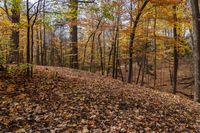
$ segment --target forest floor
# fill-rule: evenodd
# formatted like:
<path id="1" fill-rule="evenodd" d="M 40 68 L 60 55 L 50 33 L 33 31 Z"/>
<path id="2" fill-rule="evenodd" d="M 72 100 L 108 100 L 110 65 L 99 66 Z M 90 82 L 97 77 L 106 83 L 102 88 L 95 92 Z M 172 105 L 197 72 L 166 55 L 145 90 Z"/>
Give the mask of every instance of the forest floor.
<path id="1" fill-rule="evenodd" d="M 152 69 L 151 73 L 153 74 L 146 74 L 145 72 L 144 79 L 144 85 L 146 88 L 150 88 L 158 90 L 162 92 L 165 92 L 172 93 L 173 88 L 171 79 L 173 77 L 173 63 L 171 63 L 170 69 L 169 67 L 169 63 L 165 63 L 167 62 L 160 64 L 159 62 L 157 70 L 157 76 L 156 85 L 154 88 L 154 72 Z M 193 63 L 191 60 L 185 59 L 181 59 L 179 62 L 178 76 L 177 79 L 177 92 L 176 94 L 182 96 L 180 97 L 185 97 L 192 100 L 193 98 L 194 87 L 193 68 Z M 138 77 L 138 85 L 141 85 L 142 72 L 139 73 L 140 69 L 138 65 L 136 63 L 132 66 L 134 66 L 134 72 L 133 77 L 134 83 L 136 83 Z M 123 75 L 124 73 L 123 77 L 128 77 L 128 70 L 125 69 L 125 67 L 122 67 Z M 119 75 L 118 79 L 121 80 L 121 75 Z M 170 79 L 170 74 L 171 76 L 171 78 Z M 137 75 L 140 74 L 140 76 Z M 171 74 L 170 73 L 171 70 Z"/>
<path id="2" fill-rule="evenodd" d="M 109 132 L 148 132 L 152 131 L 161 132 L 200 132 L 200 106 L 199 104 L 185 98 L 167 93 L 124 83 L 120 81 L 90 73 L 66 68 L 50 67 L 44 67 L 38 66 L 35 70 L 33 78 L 25 78 L 22 76 L 16 75 L 8 76 L 0 78 L 0 132 L 49 132 L 53 133 L 58 132 L 74 132 L 85 133 L 90 132 L 94 133 Z"/>

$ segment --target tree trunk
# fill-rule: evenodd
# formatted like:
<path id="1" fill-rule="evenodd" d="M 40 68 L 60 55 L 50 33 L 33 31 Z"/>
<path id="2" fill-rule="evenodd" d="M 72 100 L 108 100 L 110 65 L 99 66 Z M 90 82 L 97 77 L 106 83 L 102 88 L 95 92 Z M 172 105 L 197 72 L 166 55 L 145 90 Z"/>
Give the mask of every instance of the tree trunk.
<path id="1" fill-rule="evenodd" d="M 194 100 L 198 102 L 200 102 L 200 16 L 199 7 L 200 1 L 196 0 L 191 0 L 192 9 L 193 17 L 193 27 L 194 35 L 193 33 L 194 39 L 193 55 L 194 57 L 194 71 L 195 85 Z"/>
<path id="2" fill-rule="evenodd" d="M 99 47 L 100 53 L 100 62 L 101 70 L 101 74 L 104 75 L 104 68 L 103 55 L 103 51 L 101 41 L 101 39 L 102 31 L 98 36 Z"/>
<path id="3" fill-rule="evenodd" d="M 46 61 L 47 57 L 47 53 L 46 42 L 46 30 L 45 19 L 46 17 L 45 12 L 46 0 L 44 0 L 43 3 L 43 64 L 41 65 L 47 65 L 47 61 L 46 63 L 47 59 Z"/>
<path id="4" fill-rule="evenodd" d="M 178 42 L 177 27 L 177 23 L 176 25 L 177 21 L 176 6 L 173 6 L 174 12 L 174 24 L 175 22 L 174 26 L 174 30 L 173 28 L 174 34 L 174 41 L 175 39 L 174 48 L 174 64 L 173 79 L 173 93 L 176 94 L 177 86 L 177 79 L 178 65 L 178 53 L 177 46 Z"/>
<path id="5" fill-rule="evenodd" d="M 14 29 L 12 31 L 11 37 L 12 43 L 11 47 L 12 51 L 11 49 L 10 60 L 9 58 L 10 62 L 9 60 L 10 63 L 16 62 L 14 63 L 19 63 L 19 30 L 17 29 L 18 30 Z"/>
<path id="6" fill-rule="evenodd" d="M 30 76 L 30 65 L 29 67 L 30 63 L 30 18 L 29 20 L 30 17 L 29 10 L 27 10 L 27 54 L 26 52 L 27 56 L 26 58 L 28 66 L 27 69 L 27 76 Z M 26 2 L 27 6 L 27 9 L 29 9 L 29 0 L 27 0 L 27 4 Z"/>
<path id="7" fill-rule="evenodd" d="M 71 67 L 77 69 L 79 68 L 78 59 L 78 29 L 77 25 L 78 11 L 78 0 L 70 0 L 70 8 L 71 14 L 72 20 L 71 18 L 72 23 L 76 23 L 75 24 L 71 24 L 70 28 L 71 46 Z"/>
<path id="8" fill-rule="evenodd" d="M 113 42 L 109 53 L 108 61 L 107 72 L 107 76 L 109 76 L 110 67 L 111 57 L 112 59 L 113 46 Z"/>
<path id="9" fill-rule="evenodd" d="M 154 89 L 156 87 L 157 73 L 157 44 L 156 35 L 156 31 L 157 17 L 157 10 L 155 6 L 155 14 L 154 18 L 155 16 L 154 21 Z"/>
<path id="10" fill-rule="evenodd" d="M 12 13 L 10 17 L 11 18 L 11 22 L 16 25 L 18 26 L 16 27 L 15 26 L 12 30 L 11 38 L 12 44 L 11 46 L 12 50 L 10 56 L 10 63 L 16 62 L 14 63 L 19 63 L 19 32 L 20 34 L 19 29 L 18 24 L 19 26 L 20 20 L 20 2 L 16 2 L 16 3 L 14 2 L 11 9 L 11 13 Z"/>
<path id="11" fill-rule="evenodd" d="M 90 72 L 94 72 L 94 64 L 95 50 L 95 39 L 96 33 L 94 33 L 93 36 L 92 41 L 91 52 L 90 65 Z"/>
<path id="12" fill-rule="evenodd" d="M 30 58 L 31 66 L 31 76 L 32 78 L 33 68 L 33 64 L 34 52 L 34 48 L 33 50 L 34 46 L 34 25 L 32 25 L 31 28 L 31 52 L 30 50 L 31 54 L 31 60 Z"/>
<path id="13" fill-rule="evenodd" d="M 119 40 L 120 42 L 119 37 L 119 29 L 118 31 L 118 35 L 116 45 L 116 66 L 115 77 L 117 80 L 118 76 L 118 71 L 120 68 L 119 54 L 120 53 L 119 48 L 119 42 L 120 44 Z"/>
<path id="14" fill-rule="evenodd" d="M 115 76 L 117 70 L 117 66 L 116 68 L 117 64 L 116 66 L 117 62 L 117 56 L 116 58 L 117 54 L 117 45 L 118 31 L 118 25 L 115 33 L 115 39 L 113 43 L 113 58 L 112 71 L 113 69 L 112 76 L 114 78 L 116 78 L 116 74 Z"/>
<path id="15" fill-rule="evenodd" d="M 103 59 L 104 59 L 104 66 L 103 67 L 104 68 L 104 71 L 106 70 L 106 42 L 105 42 L 105 32 L 103 31 L 103 36 L 102 36 L 103 37 L 102 40 L 103 40 Z M 105 72 L 104 73 L 105 73 Z"/>
<path id="16" fill-rule="evenodd" d="M 119 52 L 118 54 L 119 50 L 119 46 L 118 48 L 119 44 L 119 28 L 120 18 L 120 14 L 118 14 L 117 19 L 117 23 L 115 37 L 114 46 L 113 61 L 113 78 L 117 79 L 118 75 L 118 60 Z M 118 10 L 120 10 L 119 8 Z"/>
<path id="17" fill-rule="evenodd" d="M 44 51 L 43 47 L 44 49 L 43 42 L 42 29 L 41 25 L 40 28 L 40 43 L 41 41 L 40 47 L 40 51 L 41 49 L 40 53 L 41 65 L 44 65 Z"/>
<path id="18" fill-rule="evenodd" d="M 139 70 L 136 82 L 136 84 L 138 84 L 140 77 L 142 66 L 142 61 L 140 65 L 140 62 L 138 62 Z"/>
<path id="19" fill-rule="evenodd" d="M 40 65 L 40 39 L 39 32 L 38 27 L 36 32 L 37 34 L 37 48 L 36 61 L 37 65 Z"/>

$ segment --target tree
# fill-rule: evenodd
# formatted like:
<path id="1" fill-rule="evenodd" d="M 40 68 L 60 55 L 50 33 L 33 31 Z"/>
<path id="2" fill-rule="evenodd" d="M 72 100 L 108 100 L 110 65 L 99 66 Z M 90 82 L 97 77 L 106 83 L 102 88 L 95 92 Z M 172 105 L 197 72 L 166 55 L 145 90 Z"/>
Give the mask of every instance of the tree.
<path id="1" fill-rule="evenodd" d="M 31 5 L 33 6 L 28 5 L 30 4 L 29 1 L 30 0 L 27 0 L 26 3 L 27 15 L 26 13 L 27 21 L 27 48 L 26 55 L 27 53 L 26 60 L 28 65 L 27 70 L 27 76 L 32 76 L 32 68 L 31 66 L 31 70 L 29 65 L 31 64 L 32 65 L 33 63 L 33 44 L 34 46 L 33 35 L 34 35 L 33 32 L 34 32 L 33 30 L 35 22 L 36 22 L 37 16 L 39 12 L 39 8 L 40 2 L 43 0 L 39 0 L 35 3 Z M 37 4 L 35 11 L 36 12 L 34 12 L 31 14 L 30 15 L 31 9 L 35 6 L 33 5 Z M 31 24 L 31 20 L 34 18 L 33 22 Z M 31 40 L 31 44 L 30 42 Z M 30 34 L 31 33 L 33 34 Z"/>
<path id="2" fill-rule="evenodd" d="M 155 10 L 154 23 L 154 43 L 153 41 L 154 45 L 154 89 L 156 87 L 157 75 L 157 45 L 156 32 L 157 18 L 157 9 L 155 6 Z"/>
<path id="3" fill-rule="evenodd" d="M 78 0 L 70 0 L 70 13 L 71 21 L 70 32 L 71 48 L 71 67 L 74 68 L 78 69 L 79 68 L 78 61 L 78 29 L 77 25 L 78 11 Z"/>
<path id="4" fill-rule="evenodd" d="M 194 100 L 198 102 L 200 102 L 200 12 L 199 7 L 200 1 L 198 0 L 191 0 L 192 11 L 193 17 L 193 32 L 194 44 L 193 48 L 194 64 L 194 73 L 195 85 Z"/>
<path id="5" fill-rule="evenodd" d="M 47 54 L 46 39 L 46 29 L 45 20 L 46 22 L 45 17 L 46 19 L 45 10 L 46 12 L 45 8 L 46 4 L 46 0 L 44 0 L 43 3 L 43 46 L 42 61 L 42 65 L 47 65 Z"/>
<path id="6" fill-rule="evenodd" d="M 70 0 L 69 4 L 70 16 L 71 23 L 70 28 L 70 32 L 71 48 L 71 56 L 70 60 L 71 59 L 70 63 L 72 68 L 78 69 L 79 68 L 78 57 L 78 28 L 77 24 L 78 18 L 78 9 L 79 3 L 94 3 L 94 0 L 92 1 L 84 1 L 74 0 Z"/>
<path id="7" fill-rule="evenodd" d="M 173 79 L 173 93 L 176 94 L 177 88 L 177 80 L 178 66 L 178 60 L 179 62 L 178 57 L 178 45 L 177 47 L 178 42 L 177 27 L 177 16 L 176 12 L 177 8 L 176 6 L 173 6 L 174 14 L 173 13 L 174 21 L 174 25 L 173 29 L 175 42 L 174 45 L 174 64 Z"/>
<path id="8" fill-rule="evenodd" d="M 19 0 L 15 0 L 7 1 L 9 0 L 4 0 L 3 3 L 4 7 L 0 7 L 2 9 L 5 11 L 8 18 L 8 19 L 16 26 L 12 28 L 11 41 L 12 41 L 11 46 L 12 49 L 11 52 L 9 59 L 9 63 L 14 63 L 12 62 L 19 63 L 19 30 L 20 16 L 21 2 L 23 1 Z M 9 1 L 11 4 L 11 12 L 9 12 L 8 5 Z"/>
<path id="9" fill-rule="evenodd" d="M 139 8 L 139 12 L 137 14 L 136 18 L 132 27 L 130 35 L 129 50 L 129 66 L 128 79 L 128 83 L 132 83 L 133 77 L 133 47 L 135 36 L 136 29 L 138 24 L 143 11 L 148 3 L 149 3 L 150 0 L 144 0 L 144 2 L 140 9 Z"/>

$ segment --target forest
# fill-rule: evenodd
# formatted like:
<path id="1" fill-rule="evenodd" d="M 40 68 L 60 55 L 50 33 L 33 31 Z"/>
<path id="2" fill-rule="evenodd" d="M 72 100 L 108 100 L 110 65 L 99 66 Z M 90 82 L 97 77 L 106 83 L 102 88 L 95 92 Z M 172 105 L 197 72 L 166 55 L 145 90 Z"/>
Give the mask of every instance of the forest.
<path id="1" fill-rule="evenodd" d="M 0 132 L 4 133 L 11 132 L 24 133 L 28 132 L 55 133 L 98 133 L 169 132 L 200 132 L 200 18 L 200 0 L 0 0 Z"/>

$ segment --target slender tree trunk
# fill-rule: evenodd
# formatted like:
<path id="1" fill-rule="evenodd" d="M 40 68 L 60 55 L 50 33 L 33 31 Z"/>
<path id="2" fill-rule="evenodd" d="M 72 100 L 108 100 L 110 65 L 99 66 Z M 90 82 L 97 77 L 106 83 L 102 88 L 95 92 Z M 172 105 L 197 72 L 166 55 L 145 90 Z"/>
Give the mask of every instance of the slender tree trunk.
<path id="1" fill-rule="evenodd" d="M 156 87 L 157 73 L 157 45 L 156 32 L 157 16 L 157 10 L 155 6 L 155 12 L 154 25 L 154 89 Z"/>
<path id="2" fill-rule="evenodd" d="M 130 58 L 132 59 L 129 59 L 128 70 L 128 82 L 131 83 L 132 83 L 133 77 L 133 72 L 132 68 L 133 70 L 132 66 L 133 68 L 132 54 L 132 48 L 133 42 L 132 43 L 130 39 L 130 42 L 129 47 L 129 58 Z M 133 24 L 133 0 L 130 0 L 130 27 L 132 28 Z M 134 32 L 133 34 L 134 31 L 131 32 L 130 37 L 131 40 L 132 38 L 134 39 Z M 135 29 L 132 29 L 133 30 Z"/>
<path id="3" fill-rule="evenodd" d="M 103 40 L 102 38 L 103 42 L 103 54 L 104 64 L 103 68 L 104 66 L 104 71 L 107 71 L 106 70 L 106 49 L 105 36 L 105 32 L 103 30 Z M 105 73 L 106 72 L 104 72 L 104 73 Z"/>
<path id="4" fill-rule="evenodd" d="M 171 60 L 169 60 L 169 69 L 170 81 L 171 85 L 173 85 L 173 74 L 171 68 Z"/>
<path id="5" fill-rule="evenodd" d="M 26 2 L 27 8 L 27 54 L 26 52 L 27 56 L 27 58 L 26 56 L 28 66 L 27 69 L 27 76 L 30 76 L 30 65 L 29 67 L 30 63 L 30 21 L 29 17 L 30 19 L 29 8 L 29 0 L 27 0 L 27 4 Z"/>
<path id="6" fill-rule="evenodd" d="M 115 39 L 113 43 L 113 61 L 112 68 L 113 72 L 112 73 L 112 77 L 115 78 L 115 72 L 117 71 L 116 64 L 116 59 L 117 49 L 117 45 L 116 47 L 117 43 L 118 29 L 118 27 L 115 33 Z"/>
<path id="7" fill-rule="evenodd" d="M 109 57 L 108 61 L 107 74 L 108 77 L 110 69 L 110 64 L 112 56 L 113 48 L 113 42 L 109 53 L 109 55 L 108 59 Z"/>
<path id="8" fill-rule="evenodd" d="M 119 52 L 118 54 L 119 50 L 118 48 L 119 38 L 119 28 L 120 18 L 120 14 L 118 14 L 117 19 L 117 23 L 115 35 L 114 47 L 113 51 L 114 49 L 113 56 L 113 78 L 117 79 L 118 74 L 117 76 L 118 72 L 118 66 L 117 68 L 118 64 L 118 56 Z"/>
<path id="9" fill-rule="evenodd" d="M 95 38 L 96 34 L 94 32 L 92 39 L 91 53 L 90 62 L 90 72 L 94 72 L 94 58 L 95 54 L 94 56 L 95 52 L 94 53 L 95 49 Z"/>
<path id="10" fill-rule="evenodd" d="M 116 80 L 118 77 L 118 71 L 120 68 L 119 54 L 120 50 L 119 52 L 119 28 L 118 31 L 118 35 L 116 45 L 116 65 L 115 78 Z"/>
<path id="11" fill-rule="evenodd" d="M 37 65 L 40 65 L 40 39 L 38 27 L 37 28 L 36 32 L 37 36 L 37 50 L 36 59 Z"/>
<path id="12" fill-rule="evenodd" d="M 174 12 L 174 23 L 175 21 L 173 32 L 174 30 L 174 41 L 175 39 L 174 48 L 174 64 L 173 79 L 173 93 L 176 94 L 177 86 L 177 79 L 178 65 L 178 53 L 177 46 L 178 42 L 177 27 L 177 23 L 176 25 L 177 21 L 176 6 L 173 6 Z"/>
<path id="13" fill-rule="evenodd" d="M 40 53 L 41 65 L 44 65 L 44 52 L 43 48 L 44 48 L 43 44 L 43 40 L 42 27 L 40 27 L 40 43 L 41 41 L 40 48 Z"/>
<path id="14" fill-rule="evenodd" d="M 31 28 L 28 30 L 31 30 L 31 48 L 30 55 L 31 53 L 30 57 L 30 61 L 31 65 L 30 70 L 30 75 L 32 78 L 33 72 L 33 68 L 34 54 L 34 26 L 38 15 L 39 9 L 40 2 L 39 4 L 39 2 L 41 1 L 38 1 L 38 3 L 35 14 L 34 19 L 30 27 L 31 17 L 30 19 L 29 15 L 27 15 L 28 19 L 28 23 L 29 23 L 28 27 Z M 31 9 L 27 8 L 27 12 L 31 11 L 29 10 Z"/>
<path id="15" fill-rule="evenodd" d="M 95 31 L 88 37 L 88 39 L 85 45 L 85 47 L 84 47 L 84 51 L 83 51 L 83 62 L 82 62 L 82 66 L 84 66 L 85 63 L 85 60 L 86 60 L 86 51 L 87 51 L 87 46 L 88 46 L 88 44 L 91 38 L 93 38 L 93 41 L 94 41 L 94 38 L 96 34 L 96 31 L 99 29 L 99 26 L 100 26 L 101 22 L 103 20 L 103 16 L 100 19 L 97 25 L 97 27 L 96 27 Z M 92 51 L 91 51 L 92 54 Z M 90 57 L 93 58 L 93 57 Z M 92 45 L 93 45 L 93 44 Z M 91 56 L 92 56 L 92 55 Z M 91 65 L 90 66 L 91 66 Z"/>
<path id="16" fill-rule="evenodd" d="M 45 19 L 46 17 L 45 12 L 46 0 L 44 0 L 43 3 L 43 64 L 41 65 L 47 65 L 47 59 L 46 61 L 47 57 L 47 53 L 46 40 L 46 30 Z"/>
<path id="17" fill-rule="evenodd" d="M 103 50 L 101 42 L 101 39 L 102 31 L 98 36 L 99 47 L 100 53 L 100 64 L 101 70 L 101 74 L 104 75 L 104 68 L 103 55 Z"/>
<path id="18" fill-rule="evenodd" d="M 147 70 L 146 68 L 147 74 L 147 84 L 149 85 L 150 78 L 150 74 L 149 70 L 150 72 L 149 67 L 149 59 L 147 55 L 146 63 L 147 65 Z"/>
<path id="19" fill-rule="evenodd" d="M 34 48 L 33 50 L 34 46 L 34 25 L 32 25 L 31 28 L 31 51 L 30 49 L 31 57 L 30 61 L 31 63 L 31 69 L 30 67 L 31 71 L 30 74 L 31 72 L 31 76 L 32 78 L 33 68 L 33 62 L 34 58 L 33 60 L 34 56 Z"/>
<path id="20" fill-rule="evenodd" d="M 139 70 L 136 82 L 136 84 L 138 84 L 140 77 L 142 66 L 142 61 L 140 65 L 140 63 L 138 63 L 139 67 Z"/>

